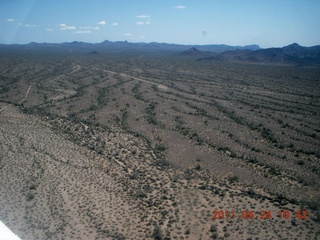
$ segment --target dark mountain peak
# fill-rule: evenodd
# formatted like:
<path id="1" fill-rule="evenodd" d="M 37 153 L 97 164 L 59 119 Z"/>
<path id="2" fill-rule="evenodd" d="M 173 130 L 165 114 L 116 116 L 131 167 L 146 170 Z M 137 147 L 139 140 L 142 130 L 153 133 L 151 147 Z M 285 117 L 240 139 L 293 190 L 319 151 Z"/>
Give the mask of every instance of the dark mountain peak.
<path id="1" fill-rule="evenodd" d="M 255 50 L 259 50 L 262 48 L 258 47 L 260 46 L 256 44 L 252 44 L 250 45 L 246 45 L 242 48 L 244 49 L 253 50 L 254 51 Z"/>
<path id="2" fill-rule="evenodd" d="M 96 55 L 100 53 L 96 51 L 92 51 L 87 54 L 92 55 Z"/>
<path id="3" fill-rule="evenodd" d="M 297 43 L 293 43 L 287 46 L 288 47 L 302 47 Z"/>
<path id="4" fill-rule="evenodd" d="M 192 47 L 188 49 L 179 53 L 179 55 L 188 55 L 193 56 L 191 55 L 196 55 L 204 53 L 204 52 L 201 51 L 194 47 Z"/>
<path id="5" fill-rule="evenodd" d="M 298 49 L 303 48 L 302 46 L 301 46 L 297 43 L 293 43 L 289 45 L 282 48 Z"/>
<path id="6" fill-rule="evenodd" d="M 199 51 L 197 48 L 193 47 L 188 50 L 192 51 Z"/>
<path id="7" fill-rule="evenodd" d="M 194 47 L 188 49 L 184 52 L 196 53 L 200 53 L 201 51 Z"/>
<path id="8" fill-rule="evenodd" d="M 113 43 L 111 41 L 107 40 L 104 41 L 98 44 L 106 44 Z"/>
<path id="9" fill-rule="evenodd" d="M 292 51 L 299 51 L 306 48 L 301 46 L 297 43 L 292 43 L 294 44 L 291 44 L 282 48 L 282 49 Z"/>
<path id="10" fill-rule="evenodd" d="M 190 57 L 201 58 L 212 56 L 214 54 L 211 52 L 205 51 L 201 51 L 194 47 L 192 47 L 188 49 L 177 54 L 177 55 L 182 56 Z"/>
<path id="11" fill-rule="evenodd" d="M 300 46 L 300 45 L 296 43 L 292 43 L 294 44 L 291 44 L 282 48 L 282 49 L 285 54 L 299 58 L 308 57 L 312 56 L 313 58 L 314 53 L 313 53 L 312 49 L 311 49 L 307 47 Z"/>
<path id="12" fill-rule="evenodd" d="M 75 45 L 82 44 L 84 43 L 80 41 L 79 41 L 74 41 L 66 44 L 70 44 Z"/>

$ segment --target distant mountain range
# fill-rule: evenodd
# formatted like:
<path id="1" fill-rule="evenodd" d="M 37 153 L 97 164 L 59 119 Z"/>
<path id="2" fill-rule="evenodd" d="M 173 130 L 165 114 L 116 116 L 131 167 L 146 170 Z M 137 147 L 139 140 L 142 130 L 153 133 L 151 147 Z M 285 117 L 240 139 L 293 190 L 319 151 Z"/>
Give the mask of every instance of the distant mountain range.
<path id="1" fill-rule="evenodd" d="M 107 53 L 130 53 L 134 52 L 143 53 L 168 53 L 174 56 L 195 59 L 201 61 L 236 62 L 254 63 L 263 64 L 293 65 L 304 66 L 320 66 L 320 45 L 309 47 L 303 47 L 296 43 L 280 48 L 273 48 L 261 49 L 258 45 L 236 46 L 231 46 L 222 44 L 202 45 L 185 45 L 153 42 L 149 43 L 133 43 L 125 41 L 109 41 L 107 40 L 100 43 L 90 43 L 74 41 L 75 42 L 55 43 L 38 43 L 32 42 L 28 44 L 0 44 L 0 52 L 11 52 L 17 50 L 20 52 L 54 52 L 71 52 L 84 53 L 92 56 Z"/>
<path id="2" fill-rule="evenodd" d="M 220 53 L 204 51 L 200 51 L 195 48 L 191 48 L 178 54 L 180 56 L 186 56 L 195 58 L 200 61 L 207 61 L 230 62 L 243 62 L 250 63 L 271 64 L 284 65 L 307 66 L 320 66 L 320 45 L 315 46 L 311 47 L 305 47 L 301 46 L 296 43 L 280 48 L 271 48 L 255 50 L 245 49 L 239 49 L 235 50 L 227 51 Z"/>
<path id="3" fill-rule="evenodd" d="M 222 44 L 218 45 L 217 44 L 207 45 L 183 45 L 179 44 L 159 43 L 155 42 L 147 43 L 133 43 L 125 41 L 110 41 L 106 40 L 100 43 L 90 43 L 74 41 L 75 42 L 55 43 L 40 43 L 32 42 L 28 44 L 0 44 L 0 50 L 3 49 L 13 48 L 23 50 L 40 50 L 42 49 L 58 51 L 61 50 L 65 51 L 90 52 L 95 51 L 101 53 L 107 52 L 132 51 L 165 52 L 176 52 L 183 51 L 186 49 L 194 47 L 202 51 L 208 51 L 218 53 L 229 51 L 237 49 L 242 49 L 257 50 L 261 48 L 257 45 L 237 46 L 231 46 Z"/>

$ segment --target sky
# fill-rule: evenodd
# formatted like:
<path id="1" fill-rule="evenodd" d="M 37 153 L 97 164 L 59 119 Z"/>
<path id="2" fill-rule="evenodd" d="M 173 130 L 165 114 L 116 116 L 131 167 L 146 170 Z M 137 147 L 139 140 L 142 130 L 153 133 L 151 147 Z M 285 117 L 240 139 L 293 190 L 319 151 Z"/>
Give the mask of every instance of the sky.
<path id="1" fill-rule="evenodd" d="M 56 43 L 78 41 L 97 43 L 107 40 L 112 41 L 147 42 L 161 42 L 183 44 L 224 44 L 238 46 L 257 44 L 263 48 L 285 46 L 295 42 L 303 46 L 309 46 L 320 45 L 320 0 L 0 0 L 0 43 L 10 44 L 14 43 L 23 44 L 31 42 L 39 42 Z"/>

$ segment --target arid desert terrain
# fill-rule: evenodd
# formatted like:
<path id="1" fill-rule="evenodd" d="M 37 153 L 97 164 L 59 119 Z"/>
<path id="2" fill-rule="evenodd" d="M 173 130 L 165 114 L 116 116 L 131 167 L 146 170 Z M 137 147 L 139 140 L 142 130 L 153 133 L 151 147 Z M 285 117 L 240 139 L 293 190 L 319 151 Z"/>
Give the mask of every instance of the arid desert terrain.
<path id="1" fill-rule="evenodd" d="M 219 62 L 207 62 L 165 54 L 112 53 L 107 54 L 59 53 L 40 53 L 28 54 L 16 52 L 0 55 L 0 220 L 23 240 L 44 239 L 210 239 L 320 239 L 320 68 Z"/>

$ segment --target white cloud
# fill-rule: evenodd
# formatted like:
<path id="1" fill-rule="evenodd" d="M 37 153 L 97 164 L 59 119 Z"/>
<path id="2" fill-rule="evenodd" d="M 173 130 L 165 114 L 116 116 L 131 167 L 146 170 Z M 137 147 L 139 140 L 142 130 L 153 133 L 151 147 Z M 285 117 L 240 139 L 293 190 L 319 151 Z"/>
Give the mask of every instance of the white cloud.
<path id="1" fill-rule="evenodd" d="M 96 30 L 100 30 L 100 27 L 96 26 L 98 27 L 89 27 L 81 26 L 80 29 L 85 29 Z"/>
<path id="2" fill-rule="evenodd" d="M 146 25 L 144 24 L 148 25 L 151 24 L 151 19 L 147 19 L 146 21 L 140 21 L 135 23 L 138 25 Z"/>
<path id="3" fill-rule="evenodd" d="M 177 6 L 174 8 L 179 9 L 185 9 L 187 7 L 183 6 Z"/>
<path id="4" fill-rule="evenodd" d="M 76 34 L 88 34 L 92 32 L 89 30 L 83 30 L 74 32 Z"/>
<path id="5" fill-rule="evenodd" d="M 36 25 L 26 24 L 19 23 L 19 26 L 24 27 L 36 27 Z"/>
<path id="6" fill-rule="evenodd" d="M 46 28 L 46 31 L 54 31 L 54 29 L 50 28 Z"/>
<path id="7" fill-rule="evenodd" d="M 74 30 L 77 28 L 73 26 L 68 26 L 66 27 L 60 28 L 60 30 Z"/>
<path id="8" fill-rule="evenodd" d="M 112 26 L 118 26 L 119 25 L 118 22 L 115 22 L 110 25 Z"/>
<path id="9" fill-rule="evenodd" d="M 143 35 L 141 36 L 139 37 L 141 38 L 145 38 L 145 36 Z"/>
<path id="10" fill-rule="evenodd" d="M 14 22 L 16 20 L 12 19 L 7 19 L 6 22 Z"/>
<path id="11" fill-rule="evenodd" d="M 136 18 L 151 18 L 151 16 L 147 15 L 140 15 L 136 16 Z"/>
<path id="12" fill-rule="evenodd" d="M 106 21 L 101 21 L 96 24 L 102 25 L 105 25 L 106 23 Z"/>
<path id="13" fill-rule="evenodd" d="M 74 30 L 77 28 L 74 26 L 69 26 L 63 23 L 64 24 L 60 24 L 59 26 L 61 31 L 62 30 Z"/>
<path id="14" fill-rule="evenodd" d="M 127 36 L 132 36 L 132 34 L 130 33 L 127 33 L 123 35 Z"/>

